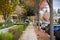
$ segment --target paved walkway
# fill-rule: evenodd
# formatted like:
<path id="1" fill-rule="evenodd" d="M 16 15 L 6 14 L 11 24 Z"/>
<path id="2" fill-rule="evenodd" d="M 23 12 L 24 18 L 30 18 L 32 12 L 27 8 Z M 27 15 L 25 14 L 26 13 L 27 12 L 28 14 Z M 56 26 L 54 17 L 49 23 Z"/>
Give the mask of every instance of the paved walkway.
<path id="1" fill-rule="evenodd" d="M 30 22 L 30 24 L 24 32 L 20 39 L 18 40 L 37 40 L 37 37 L 34 31 L 34 28 L 32 24 Z"/>
<path id="2" fill-rule="evenodd" d="M 0 29 L 0 32 L 6 32 L 11 28 L 15 27 L 16 25 L 6 28 L 2 29 Z"/>

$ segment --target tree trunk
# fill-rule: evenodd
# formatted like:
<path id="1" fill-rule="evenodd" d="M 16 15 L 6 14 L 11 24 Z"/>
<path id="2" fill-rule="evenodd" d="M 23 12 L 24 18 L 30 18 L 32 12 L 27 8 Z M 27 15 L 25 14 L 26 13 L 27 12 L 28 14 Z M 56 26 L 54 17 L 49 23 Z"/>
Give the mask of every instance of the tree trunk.
<path id="1" fill-rule="evenodd" d="M 5 21 L 5 27 L 7 23 L 7 21 L 9 18 L 9 14 L 3 14 L 3 17 Z"/>
<path id="2" fill-rule="evenodd" d="M 5 21 L 5 23 L 4 23 L 6 26 L 6 14 L 4 12 L 3 17 Z"/>
<path id="3" fill-rule="evenodd" d="M 39 15 L 40 17 L 39 13 L 40 5 L 39 5 L 41 0 L 34 0 L 35 4 L 35 16 L 37 16 L 37 19 L 36 19 L 39 23 Z M 40 24 L 38 24 L 38 30 L 40 30 Z"/>
<path id="4" fill-rule="evenodd" d="M 54 40 L 54 36 L 53 27 L 53 0 L 49 0 L 49 4 L 50 10 L 50 40 Z"/>

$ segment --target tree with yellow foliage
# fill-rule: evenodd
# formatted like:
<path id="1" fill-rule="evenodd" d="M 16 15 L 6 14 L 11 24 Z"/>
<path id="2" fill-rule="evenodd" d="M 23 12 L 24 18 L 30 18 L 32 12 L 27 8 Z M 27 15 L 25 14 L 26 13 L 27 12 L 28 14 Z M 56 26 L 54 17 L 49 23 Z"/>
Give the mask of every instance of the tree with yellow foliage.
<path id="1" fill-rule="evenodd" d="M 18 4 L 18 0 L 0 0 L 0 11 L 1 11 L 3 15 L 5 20 L 7 20 L 9 14 L 10 14 L 15 11 L 16 8 Z"/>

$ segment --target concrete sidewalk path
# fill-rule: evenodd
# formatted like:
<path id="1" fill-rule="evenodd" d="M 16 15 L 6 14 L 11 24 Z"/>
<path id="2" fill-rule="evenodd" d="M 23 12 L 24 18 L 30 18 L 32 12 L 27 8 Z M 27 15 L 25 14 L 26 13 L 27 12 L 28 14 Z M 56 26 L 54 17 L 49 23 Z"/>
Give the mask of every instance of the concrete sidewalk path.
<path id="1" fill-rule="evenodd" d="M 37 37 L 34 31 L 34 28 L 31 22 L 23 33 L 19 40 L 37 40 Z"/>

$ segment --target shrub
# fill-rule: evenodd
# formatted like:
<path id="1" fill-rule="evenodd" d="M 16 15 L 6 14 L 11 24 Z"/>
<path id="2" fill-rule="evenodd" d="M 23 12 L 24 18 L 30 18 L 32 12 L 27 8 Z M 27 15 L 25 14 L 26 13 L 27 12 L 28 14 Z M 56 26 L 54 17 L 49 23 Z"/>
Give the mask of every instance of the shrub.
<path id="1" fill-rule="evenodd" d="M 1 29 L 5 28 L 5 26 L 0 26 L 0 30 Z"/>
<path id="2" fill-rule="evenodd" d="M 5 27 L 9 27 L 13 25 L 13 23 L 9 18 L 7 21 L 7 26 Z"/>
<path id="3" fill-rule="evenodd" d="M 3 23 L 0 23 L 0 29 L 6 28 L 14 25 L 13 24 L 10 20 L 7 20 L 6 24 L 5 22 L 4 24 L 6 25 L 3 26 Z"/>
<path id="4" fill-rule="evenodd" d="M 23 25 L 24 27 L 23 28 L 25 29 L 27 25 L 28 27 L 29 22 L 20 22 L 22 23 L 17 23 L 14 25 Z"/>
<path id="5" fill-rule="evenodd" d="M 13 40 L 13 35 L 11 33 L 7 32 L 5 33 L 0 33 L 0 40 Z"/>
<path id="6" fill-rule="evenodd" d="M 2 40 L 2 33 L 0 33 L 0 40 Z"/>
<path id="7" fill-rule="evenodd" d="M 4 25 L 2 24 L 4 23 L 0 23 L 0 26 Z"/>
<path id="8" fill-rule="evenodd" d="M 9 28 L 9 33 L 10 31 L 13 35 L 13 40 L 17 40 L 20 36 L 22 33 L 24 29 L 22 28 L 25 26 L 21 25 L 19 25 L 17 26 L 10 29 Z"/>
<path id="9" fill-rule="evenodd" d="M 25 29 L 27 27 L 28 23 L 22 23 L 18 25 L 10 29 L 9 28 L 9 32 L 13 34 L 13 40 L 18 40 L 18 39 L 21 35 Z"/>

